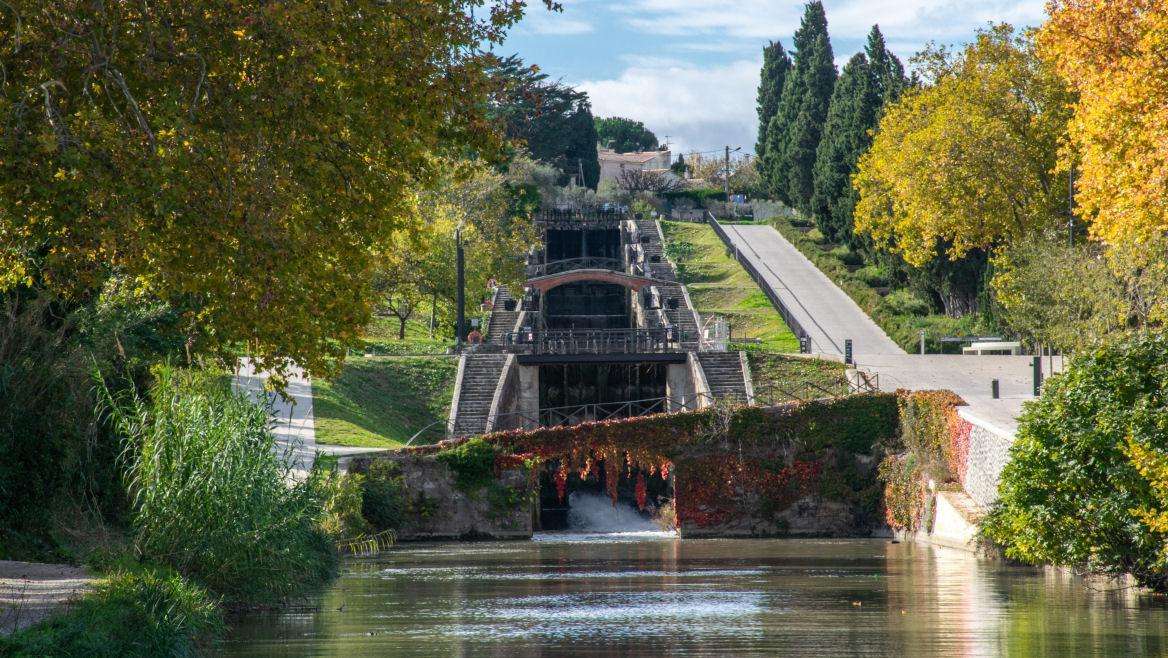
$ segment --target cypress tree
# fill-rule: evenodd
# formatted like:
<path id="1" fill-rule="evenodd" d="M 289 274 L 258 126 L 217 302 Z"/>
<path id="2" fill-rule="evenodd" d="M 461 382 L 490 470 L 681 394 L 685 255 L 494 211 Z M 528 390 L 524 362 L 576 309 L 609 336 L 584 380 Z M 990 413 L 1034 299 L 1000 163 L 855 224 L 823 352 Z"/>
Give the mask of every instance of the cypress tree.
<path id="1" fill-rule="evenodd" d="M 772 41 L 763 50 L 763 63 L 757 95 L 757 111 L 759 119 L 759 127 L 755 151 L 758 158 L 765 159 L 768 126 L 777 111 L 787 76 L 792 66 L 791 60 L 779 41 Z"/>
<path id="2" fill-rule="evenodd" d="M 857 54 L 848 62 L 835 88 L 814 168 L 813 191 L 810 209 L 820 230 L 831 240 L 853 242 L 853 212 L 858 194 L 850 183 L 858 159 L 871 145 L 871 131 L 875 130 L 884 106 L 899 97 L 907 83 L 901 62 L 887 48 L 878 27 L 874 26 L 869 36 L 866 53 Z"/>
<path id="3" fill-rule="evenodd" d="M 802 209 L 809 207 L 812 190 L 812 170 L 836 75 L 823 4 L 817 0 L 808 3 L 799 29 L 795 33 L 793 42 L 795 49 L 792 69 L 787 76 L 777 110 L 768 127 L 765 149 L 764 181 L 772 194 L 788 205 Z"/>

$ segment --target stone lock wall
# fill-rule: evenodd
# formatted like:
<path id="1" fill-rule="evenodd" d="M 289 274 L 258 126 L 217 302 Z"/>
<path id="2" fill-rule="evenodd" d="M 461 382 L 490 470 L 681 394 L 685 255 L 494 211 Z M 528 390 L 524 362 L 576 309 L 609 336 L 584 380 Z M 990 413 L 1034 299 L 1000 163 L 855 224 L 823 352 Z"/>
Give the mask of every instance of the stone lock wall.
<path id="1" fill-rule="evenodd" d="M 959 416 L 971 424 L 964 487 L 965 491 L 975 502 L 984 507 L 992 505 L 997 499 L 997 491 L 1001 472 L 1009 460 L 1009 451 L 1014 439 L 1013 435 L 982 420 L 966 408 L 958 409 Z"/>

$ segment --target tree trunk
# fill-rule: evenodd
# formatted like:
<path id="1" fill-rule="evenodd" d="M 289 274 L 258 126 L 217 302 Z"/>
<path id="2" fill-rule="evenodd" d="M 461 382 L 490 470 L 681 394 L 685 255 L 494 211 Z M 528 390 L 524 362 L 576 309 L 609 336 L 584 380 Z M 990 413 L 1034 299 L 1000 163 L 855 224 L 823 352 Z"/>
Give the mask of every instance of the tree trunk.
<path id="1" fill-rule="evenodd" d="M 399 316 L 399 325 L 398 340 L 405 340 L 407 318 L 403 316 Z"/>

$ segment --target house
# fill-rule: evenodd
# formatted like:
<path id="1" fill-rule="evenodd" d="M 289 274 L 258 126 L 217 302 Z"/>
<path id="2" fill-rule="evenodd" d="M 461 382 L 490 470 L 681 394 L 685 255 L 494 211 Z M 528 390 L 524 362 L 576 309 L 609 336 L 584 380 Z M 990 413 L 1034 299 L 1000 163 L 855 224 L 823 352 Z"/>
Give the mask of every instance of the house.
<path id="1" fill-rule="evenodd" d="M 657 170 L 668 169 L 672 163 L 671 151 L 665 150 L 619 153 L 609 149 L 598 149 L 598 156 L 600 167 L 600 183 L 610 180 L 616 180 L 622 170 L 628 169 L 647 170 Z"/>

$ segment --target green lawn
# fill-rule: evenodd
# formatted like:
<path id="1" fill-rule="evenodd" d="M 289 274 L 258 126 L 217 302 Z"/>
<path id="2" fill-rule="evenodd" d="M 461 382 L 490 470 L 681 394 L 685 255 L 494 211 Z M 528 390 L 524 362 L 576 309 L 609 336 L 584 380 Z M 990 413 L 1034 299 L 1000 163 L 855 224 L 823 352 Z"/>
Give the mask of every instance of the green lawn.
<path id="1" fill-rule="evenodd" d="M 458 362 L 456 358 L 445 356 L 400 357 L 396 356 L 374 356 L 370 357 L 349 357 L 338 379 L 331 381 L 318 380 L 313 382 L 316 441 L 323 444 L 364 447 L 397 447 L 404 443 L 416 432 L 433 423 L 440 422 L 425 432 L 415 443 L 430 443 L 442 438 L 445 428 L 440 421 L 446 420 L 452 397 Z"/>
<path id="2" fill-rule="evenodd" d="M 748 356 L 754 390 L 762 403 L 778 403 L 793 399 L 808 399 L 847 394 L 849 390 L 846 379 L 845 367 L 841 362 L 780 354 L 749 349 Z"/>
<path id="3" fill-rule="evenodd" d="M 678 266 L 680 278 L 686 285 L 697 311 L 703 316 L 716 315 L 724 317 L 730 323 L 734 337 L 744 336 L 757 339 L 763 349 L 775 352 L 798 352 L 798 340 L 766 297 L 742 267 L 728 255 L 722 242 L 708 225 L 679 222 L 662 222 L 668 254 Z"/>

